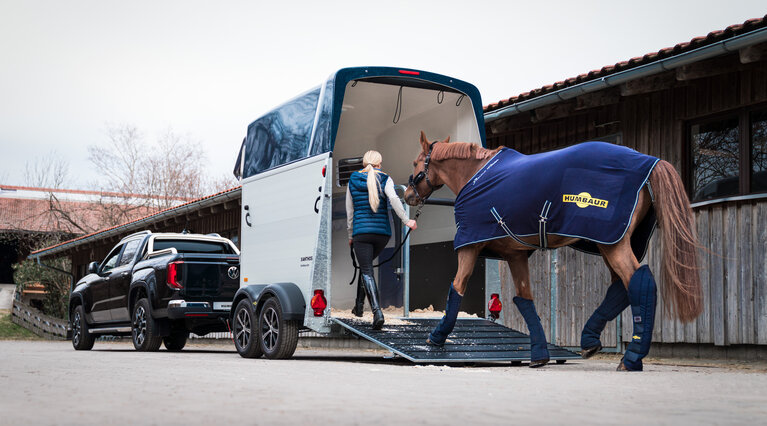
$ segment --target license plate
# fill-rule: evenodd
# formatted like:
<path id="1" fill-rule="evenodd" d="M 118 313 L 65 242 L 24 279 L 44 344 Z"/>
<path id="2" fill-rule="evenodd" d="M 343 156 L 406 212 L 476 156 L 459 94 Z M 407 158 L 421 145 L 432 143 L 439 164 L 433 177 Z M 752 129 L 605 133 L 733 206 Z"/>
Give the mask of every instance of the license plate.
<path id="1" fill-rule="evenodd" d="M 231 310 L 232 302 L 214 302 L 213 305 L 213 310 Z"/>

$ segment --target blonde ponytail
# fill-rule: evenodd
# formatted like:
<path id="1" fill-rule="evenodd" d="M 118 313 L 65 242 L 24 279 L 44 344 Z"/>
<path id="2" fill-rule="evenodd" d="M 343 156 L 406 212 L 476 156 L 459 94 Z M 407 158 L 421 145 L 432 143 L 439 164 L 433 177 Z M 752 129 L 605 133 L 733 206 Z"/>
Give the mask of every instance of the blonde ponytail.
<path id="1" fill-rule="evenodd" d="M 372 150 L 365 153 L 363 157 L 363 163 L 364 167 L 363 171 L 367 173 L 367 180 L 366 180 L 368 192 L 368 197 L 371 208 L 376 213 L 380 202 L 379 193 L 381 190 L 380 183 L 378 179 L 378 174 L 379 172 L 375 167 L 380 165 L 382 161 L 382 157 L 379 152 Z"/>

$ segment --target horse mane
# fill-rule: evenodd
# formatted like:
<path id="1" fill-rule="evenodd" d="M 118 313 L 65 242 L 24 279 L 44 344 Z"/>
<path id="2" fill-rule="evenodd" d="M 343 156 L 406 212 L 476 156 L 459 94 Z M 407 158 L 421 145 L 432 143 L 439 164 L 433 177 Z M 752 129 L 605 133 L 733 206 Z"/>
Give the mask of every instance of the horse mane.
<path id="1" fill-rule="evenodd" d="M 435 144 L 432 152 L 431 159 L 437 161 L 451 159 L 473 159 L 482 160 L 493 156 L 500 148 L 493 150 L 487 149 L 473 143 L 463 142 L 453 142 L 451 143 L 439 143 Z"/>

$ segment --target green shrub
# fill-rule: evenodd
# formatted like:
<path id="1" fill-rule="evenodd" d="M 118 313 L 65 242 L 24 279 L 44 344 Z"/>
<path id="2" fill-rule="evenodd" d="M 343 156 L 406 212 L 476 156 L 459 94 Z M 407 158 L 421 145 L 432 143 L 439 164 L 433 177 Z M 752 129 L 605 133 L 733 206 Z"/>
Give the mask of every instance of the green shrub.
<path id="1" fill-rule="evenodd" d="M 67 319 L 67 313 L 68 299 L 70 290 L 71 276 L 51 269 L 40 266 L 31 260 L 28 259 L 13 265 L 14 273 L 14 279 L 19 290 L 23 290 L 29 284 L 38 282 L 44 285 L 47 292 L 44 299 L 43 310 L 45 314 L 59 318 Z M 65 271 L 71 270 L 69 259 L 60 258 L 52 261 L 46 261 L 45 264 Z"/>

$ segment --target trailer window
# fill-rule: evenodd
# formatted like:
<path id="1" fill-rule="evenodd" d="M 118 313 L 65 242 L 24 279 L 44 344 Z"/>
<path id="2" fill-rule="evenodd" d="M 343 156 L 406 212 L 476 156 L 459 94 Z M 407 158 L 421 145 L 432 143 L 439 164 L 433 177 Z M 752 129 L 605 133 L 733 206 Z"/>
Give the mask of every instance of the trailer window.
<path id="1" fill-rule="evenodd" d="M 198 241 L 182 239 L 156 239 L 153 244 L 153 250 L 157 251 L 170 248 L 175 248 L 178 253 L 217 254 L 232 254 L 234 253 L 229 245 L 225 243 L 212 241 Z"/>
<path id="2" fill-rule="evenodd" d="M 243 167 L 243 179 L 261 172 L 308 156 L 311 133 L 316 113 L 320 90 L 318 88 L 279 107 L 254 122 L 249 126 L 245 144 L 245 161 Z"/>

